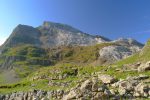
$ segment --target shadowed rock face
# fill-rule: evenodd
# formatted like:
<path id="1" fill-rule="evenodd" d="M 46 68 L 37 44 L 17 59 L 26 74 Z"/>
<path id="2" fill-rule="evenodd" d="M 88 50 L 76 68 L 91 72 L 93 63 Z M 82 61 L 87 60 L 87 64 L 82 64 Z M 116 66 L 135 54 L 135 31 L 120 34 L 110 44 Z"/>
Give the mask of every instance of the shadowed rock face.
<path id="1" fill-rule="evenodd" d="M 3 45 L 2 48 L 8 47 L 12 47 L 24 44 L 32 44 L 36 46 L 38 46 L 42 43 L 39 41 L 40 35 L 41 34 L 40 31 L 30 26 L 24 25 L 18 25 L 13 31 L 11 35 L 10 36 Z"/>

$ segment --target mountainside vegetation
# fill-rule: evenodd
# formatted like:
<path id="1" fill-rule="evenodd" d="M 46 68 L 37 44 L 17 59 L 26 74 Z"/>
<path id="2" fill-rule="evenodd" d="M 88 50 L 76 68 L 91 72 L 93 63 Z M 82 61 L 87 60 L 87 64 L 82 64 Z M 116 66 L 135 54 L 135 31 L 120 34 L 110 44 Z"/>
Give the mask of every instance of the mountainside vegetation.
<path id="1" fill-rule="evenodd" d="M 12 48 L 8 48 L 4 50 L 0 56 L 3 59 L 0 59 L 0 61 L 2 68 L 6 69 L 10 69 L 10 67 L 15 70 L 19 77 L 25 77 L 30 73 L 38 68 L 42 67 L 43 66 L 47 66 L 56 64 L 71 63 L 78 65 L 80 65 L 89 64 L 94 62 L 98 59 L 99 55 L 99 49 L 110 45 L 115 45 L 111 43 L 102 43 L 104 44 L 100 44 L 93 46 L 64 46 L 51 49 L 47 49 L 41 48 L 35 46 L 29 45 L 22 45 Z"/>

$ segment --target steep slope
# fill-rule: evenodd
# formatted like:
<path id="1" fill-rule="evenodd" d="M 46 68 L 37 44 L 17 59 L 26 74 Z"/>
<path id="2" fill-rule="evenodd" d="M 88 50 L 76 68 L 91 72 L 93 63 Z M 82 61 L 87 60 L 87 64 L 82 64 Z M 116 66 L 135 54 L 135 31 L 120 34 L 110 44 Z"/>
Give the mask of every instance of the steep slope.
<path id="1" fill-rule="evenodd" d="M 107 42 L 110 40 L 100 36 L 93 36 L 82 32 L 68 25 L 58 23 L 48 22 L 47 21 L 43 23 L 44 24 L 36 28 L 30 26 L 24 25 L 19 25 L 15 28 L 10 36 L 2 46 L 1 48 L 3 49 L 11 47 L 20 46 L 18 45 L 28 44 L 40 47 L 52 48 L 53 47 L 60 46 L 77 45 L 84 45 L 84 46 L 97 44 L 98 43 Z"/>
<path id="2" fill-rule="evenodd" d="M 133 39 L 122 39 L 124 38 L 116 40 L 115 40 L 110 43 L 112 43 L 116 44 L 116 45 L 105 47 L 99 51 L 99 55 L 100 55 L 99 59 L 103 59 L 104 60 L 100 60 L 102 61 L 110 64 L 116 61 L 127 58 L 128 57 L 133 54 L 135 54 L 135 53 L 140 51 L 143 47 L 144 45 Z"/>
<path id="3" fill-rule="evenodd" d="M 70 26 L 64 24 L 48 22 L 44 22 L 42 26 L 38 27 L 38 28 L 40 31 L 42 35 L 40 39 L 43 44 L 42 48 L 43 47 L 51 47 L 60 46 L 77 45 L 84 46 L 93 45 L 98 43 L 107 42 L 110 40 L 102 37 L 94 36 L 93 36 L 82 32 Z"/>
<path id="4" fill-rule="evenodd" d="M 25 25 L 21 25 L 21 24 L 19 25 L 14 29 L 12 33 L 6 41 L 2 46 L 1 48 L 3 49 L 7 48 L 11 47 L 9 48 L 25 44 L 31 44 L 36 46 L 40 46 L 41 44 L 41 42 L 39 40 L 41 34 L 40 31 L 30 26 Z"/>

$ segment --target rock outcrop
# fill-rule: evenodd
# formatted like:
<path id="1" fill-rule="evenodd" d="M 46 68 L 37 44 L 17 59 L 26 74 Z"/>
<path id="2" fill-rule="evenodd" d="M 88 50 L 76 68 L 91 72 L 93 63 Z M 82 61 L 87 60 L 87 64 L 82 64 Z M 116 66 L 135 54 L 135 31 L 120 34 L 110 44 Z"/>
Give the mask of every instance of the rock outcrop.
<path id="1" fill-rule="evenodd" d="M 150 70 L 150 61 L 149 61 L 145 64 L 146 63 L 141 64 L 138 68 L 138 71 L 141 72 Z"/>
<path id="2" fill-rule="evenodd" d="M 111 77 L 113 76 L 107 75 L 101 74 L 103 75 L 99 74 L 101 75 L 98 75 L 98 78 L 104 83 L 109 84 L 115 82 L 115 78 Z"/>
<path id="3" fill-rule="evenodd" d="M 135 53 L 140 51 L 143 47 L 143 45 L 135 40 L 131 39 L 121 39 L 117 40 L 111 42 L 117 44 L 117 45 L 108 46 L 103 48 L 99 51 L 99 55 L 100 55 L 99 59 L 101 59 L 105 60 L 105 62 L 109 63 L 109 64 L 116 61 L 127 58 L 129 56 Z"/>

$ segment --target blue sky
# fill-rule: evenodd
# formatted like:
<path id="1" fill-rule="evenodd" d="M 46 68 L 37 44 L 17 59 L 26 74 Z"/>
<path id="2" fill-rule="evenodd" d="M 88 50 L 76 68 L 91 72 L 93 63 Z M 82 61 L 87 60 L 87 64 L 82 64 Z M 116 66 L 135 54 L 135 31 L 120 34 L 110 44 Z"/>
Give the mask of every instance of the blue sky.
<path id="1" fill-rule="evenodd" d="M 35 27 L 40 25 L 45 21 L 51 21 L 63 23 L 71 25 L 85 32 L 95 35 L 101 35 L 107 37 L 111 39 L 116 39 L 120 37 L 127 38 L 127 37 L 136 39 L 141 42 L 145 43 L 149 37 L 150 39 L 150 0 L 0 0 L 0 44 L 2 44 L 5 40 L 11 33 L 14 28 L 19 24 L 23 24 L 30 25 Z"/>

